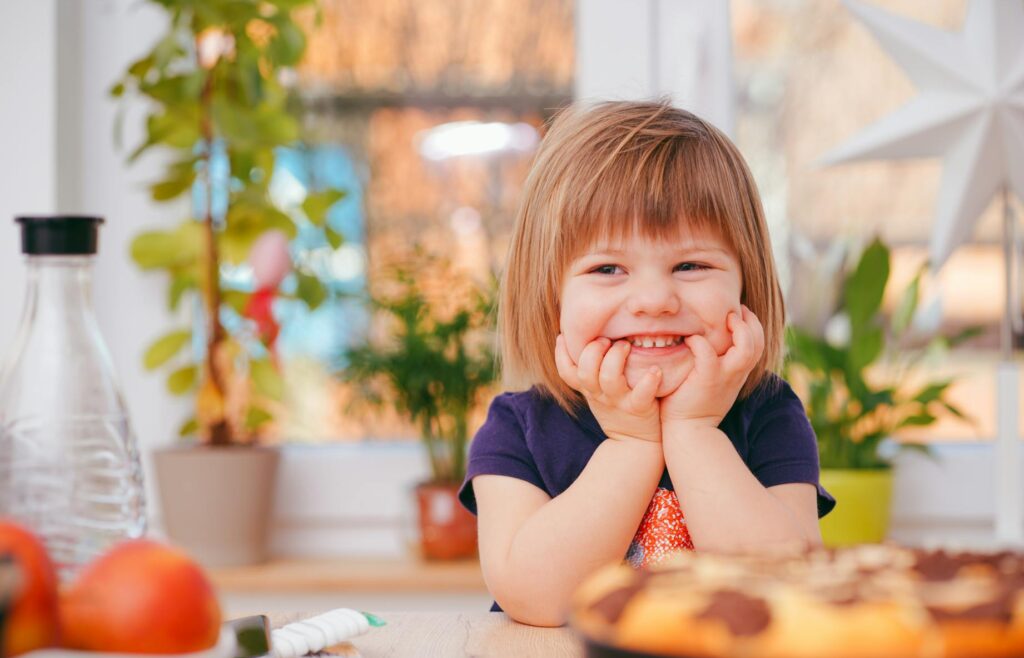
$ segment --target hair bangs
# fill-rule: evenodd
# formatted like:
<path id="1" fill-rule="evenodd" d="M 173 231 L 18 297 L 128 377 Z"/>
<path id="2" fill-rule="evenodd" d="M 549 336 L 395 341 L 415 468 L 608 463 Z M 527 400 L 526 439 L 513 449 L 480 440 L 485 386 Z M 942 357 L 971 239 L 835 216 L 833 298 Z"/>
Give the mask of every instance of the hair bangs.
<path id="1" fill-rule="evenodd" d="M 722 186 L 722 181 L 732 178 L 730 172 L 723 170 L 722 159 L 704 151 L 715 148 L 713 144 L 687 136 L 671 135 L 656 141 L 639 139 L 637 144 L 627 145 L 607 159 L 596 173 L 570 195 L 561 220 L 559 260 L 566 265 L 594 244 L 618 242 L 635 236 L 654 241 L 672 241 L 692 233 L 710 232 L 736 250 L 739 236 L 735 234 L 737 222 L 731 220 L 738 212 L 735 185 Z"/>

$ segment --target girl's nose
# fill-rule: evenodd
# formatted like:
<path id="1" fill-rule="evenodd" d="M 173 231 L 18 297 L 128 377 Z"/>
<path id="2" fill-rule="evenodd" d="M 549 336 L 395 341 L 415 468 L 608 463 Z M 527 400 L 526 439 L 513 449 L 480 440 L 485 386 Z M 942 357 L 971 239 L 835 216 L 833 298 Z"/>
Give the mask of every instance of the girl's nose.
<path id="1" fill-rule="evenodd" d="M 677 314 L 680 309 L 680 301 L 674 289 L 670 282 L 651 280 L 642 281 L 638 280 L 631 288 L 626 304 L 626 310 L 635 315 L 647 315 L 652 316 Z"/>

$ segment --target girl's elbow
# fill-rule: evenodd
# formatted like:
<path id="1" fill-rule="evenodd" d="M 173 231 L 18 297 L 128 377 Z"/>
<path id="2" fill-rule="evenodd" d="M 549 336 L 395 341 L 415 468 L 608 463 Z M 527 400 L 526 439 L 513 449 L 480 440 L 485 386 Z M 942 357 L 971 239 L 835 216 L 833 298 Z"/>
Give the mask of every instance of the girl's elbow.
<path id="1" fill-rule="evenodd" d="M 506 591 L 492 591 L 496 601 L 505 613 L 516 622 L 539 627 L 557 627 L 565 625 L 568 620 L 567 607 L 552 603 L 552 597 L 541 592 L 529 591 Z M 547 601 L 541 604 L 537 601 Z"/>
<path id="2" fill-rule="evenodd" d="M 568 622 L 568 615 L 560 611 L 548 610 L 534 606 L 514 607 L 510 609 L 502 606 L 508 616 L 515 621 L 519 623 L 537 627 L 553 628 L 563 626 Z"/>

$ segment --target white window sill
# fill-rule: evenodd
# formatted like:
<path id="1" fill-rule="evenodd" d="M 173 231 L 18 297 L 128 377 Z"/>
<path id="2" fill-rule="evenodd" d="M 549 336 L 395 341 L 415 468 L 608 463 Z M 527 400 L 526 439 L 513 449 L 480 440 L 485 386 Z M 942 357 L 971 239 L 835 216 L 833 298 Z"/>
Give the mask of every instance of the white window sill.
<path id="1" fill-rule="evenodd" d="M 271 554 L 283 557 L 321 557 L 354 556 L 401 559 L 415 553 L 417 538 L 414 486 L 428 477 L 427 459 L 419 442 L 364 442 L 356 444 L 284 446 L 271 534 Z M 917 453 L 903 453 L 897 461 L 890 539 L 916 545 L 987 546 L 994 542 L 995 474 L 993 441 L 935 444 L 937 462 Z"/>

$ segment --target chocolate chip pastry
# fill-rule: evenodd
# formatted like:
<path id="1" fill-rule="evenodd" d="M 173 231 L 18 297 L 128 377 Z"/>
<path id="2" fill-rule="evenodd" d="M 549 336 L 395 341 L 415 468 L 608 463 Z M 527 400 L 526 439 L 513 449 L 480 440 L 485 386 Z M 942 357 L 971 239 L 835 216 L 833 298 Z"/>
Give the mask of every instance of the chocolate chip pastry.
<path id="1" fill-rule="evenodd" d="M 1024 657 L 1024 553 L 929 551 L 885 544 L 833 550 L 821 549 L 789 556 L 732 556 L 686 552 L 639 572 L 625 565 L 607 567 L 586 581 L 576 594 L 571 623 L 584 636 L 589 656 L 663 656 L 699 658 L 1001 658 Z"/>

